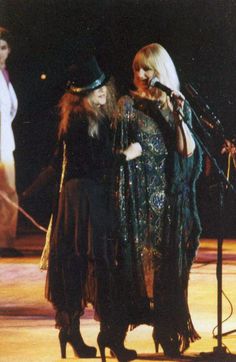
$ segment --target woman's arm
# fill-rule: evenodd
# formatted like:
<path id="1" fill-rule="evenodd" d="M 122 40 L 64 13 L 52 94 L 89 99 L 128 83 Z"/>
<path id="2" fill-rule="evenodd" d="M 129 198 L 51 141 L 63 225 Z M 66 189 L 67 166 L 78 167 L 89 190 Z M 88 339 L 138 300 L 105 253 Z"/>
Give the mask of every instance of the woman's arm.
<path id="1" fill-rule="evenodd" d="M 195 142 L 191 133 L 186 123 L 181 120 L 180 120 L 176 126 L 176 140 L 177 150 L 182 156 L 186 157 L 190 157 L 193 153 L 195 149 Z"/>
<path id="2" fill-rule="evenodd" d="M 177 151 L 184 157 L 190 157 L 193 153 L 196 147 L 194 139 L 188 127 L 186 122 L 184 122 L 184 110 L 183 112 L 184 104 L 184 99 L 181 93 L 173 92 L 172 99 L 173 109 L 173 113 L 176 129 L 176 143 Z"/>
<path id="3" fill-rule="evenodd" d="M 142 152 L 142 148 L 139 142 L 136 142 L 137 137 L 136 136 L 136 132 L 135 113 L 133 107 L 133 100 L 128 96 L 122 96 L 118 102 L 116 115 L 114 125 L 115 125 L 114 130 L 115 134 L 113 147 L 115 153 L 121 156 L 123 160 L 129 161 L 141 156 Z"/>
<path id="4" fill-rule="evenodd" d="M 54 182 L 57 180 L 58 172 L 59 168 L 61 168 L 62 158 L 62 146 L 63 146 L 62 142 L 59 142 L 55 150 L 52 158 L 49 165 L 41 171 L 37 177 L 27 189 L 22 193 L 20 198 L 23 200 L 29 198 L 34 195 L 38 193 L 40 191 L 50 183 Z"/>

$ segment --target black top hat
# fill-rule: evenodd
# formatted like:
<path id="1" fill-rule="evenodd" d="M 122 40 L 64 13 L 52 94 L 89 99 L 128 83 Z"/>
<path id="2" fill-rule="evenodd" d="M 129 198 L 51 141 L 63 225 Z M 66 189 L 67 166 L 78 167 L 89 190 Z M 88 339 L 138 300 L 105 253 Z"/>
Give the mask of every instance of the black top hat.
<path id="1" fill-rule="evenodd" d="M 94 90 L 104 85 L 108 80 L 109 76 L 104 73 L 99 66 L 95 57 L 94 56 L 85 60 L 81 60 L 81 62 L 76 64 L 71 65 L 69 69 L 69 79 L 67 83 L 67 91 L 73 93 L 78 93 L 90 91 Z"/>

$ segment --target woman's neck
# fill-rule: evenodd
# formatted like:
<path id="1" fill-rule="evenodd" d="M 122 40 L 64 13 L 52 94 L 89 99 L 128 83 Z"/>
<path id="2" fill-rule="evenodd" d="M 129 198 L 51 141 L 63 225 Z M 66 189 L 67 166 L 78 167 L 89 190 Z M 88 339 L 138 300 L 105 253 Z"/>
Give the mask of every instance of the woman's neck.
<path id="1" fill-rule="evenodd" d="M 162 92 L 160 93 L 155 93 L 153 94 L 149 91 L 145 91 L 141 89 L 136 90 L 138 91 L 133 91 L 130 93 L 141 98 L 156 102 L 160 103 L 159 104 L 159 108 L 165 110 L 169 109 L 169 103 L 167 95 Z"/>

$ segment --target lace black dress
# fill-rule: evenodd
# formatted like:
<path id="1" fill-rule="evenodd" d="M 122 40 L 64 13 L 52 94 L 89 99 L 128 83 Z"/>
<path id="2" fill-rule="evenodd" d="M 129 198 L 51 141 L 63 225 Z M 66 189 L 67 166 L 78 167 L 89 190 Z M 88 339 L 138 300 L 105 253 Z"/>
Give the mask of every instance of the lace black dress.
<path id="1" fill-rule="evenodd" d="M 111 241 L 109 237 L 110 229 L 108 205 L 109 199 L 109 179 L 113 162 L 111 134 L 109 120 L 105 118 L 99 122 L 99 137 L 91 137 L 88 133 L 88 120 L 76 114 L 72 114 L 67 132 L 60 141 L 50 168 L 58 173 L 58 191 L 55 199 L 49 238 L 49 253 L 46 288 L 46 296 L 56 309 L 56 326 L 65 328 L 70 319 L 77 315 L 82 315 L 87 304 L 92 303 L 95 307 L 96 312 L 100 318 L 102 313 L 106 313 L 107 304 L 106 295 L 109 291 L 110 270 L 113 264 L 113 255 Z"/>

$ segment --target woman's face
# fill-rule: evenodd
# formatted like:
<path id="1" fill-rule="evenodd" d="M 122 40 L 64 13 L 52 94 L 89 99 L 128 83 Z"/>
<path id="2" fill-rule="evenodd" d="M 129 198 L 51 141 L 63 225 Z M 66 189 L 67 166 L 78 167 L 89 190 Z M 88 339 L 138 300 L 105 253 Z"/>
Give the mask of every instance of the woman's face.
<path id="1" fill-rule="evenodd" d="M 134 73 L 135 83 L 138 89 L 142 91 L 146 91 L 149 89 L 149 85 L 151 80 L 154 76 L 154 70 L 151 69 L 147 67 L 143 66 L 134 70 Z"/>
<path id="2" fill-rule="evenodd" d="M 10 48 L 8 44 L 5 40 L 1 39 L 0 40 L 0 68 L 4 68 L 4 67 L 6 63 L 6 61 L 10 52 Z"/>
<path id="3" fill-rule="evenodd" d="M 105 86 L 103 86 L 91 92 L 88 97 L 90 102 L 94 105 L 98 107 L 99 107 L 106 104 L 107 96 L 107 87 Z"/>

